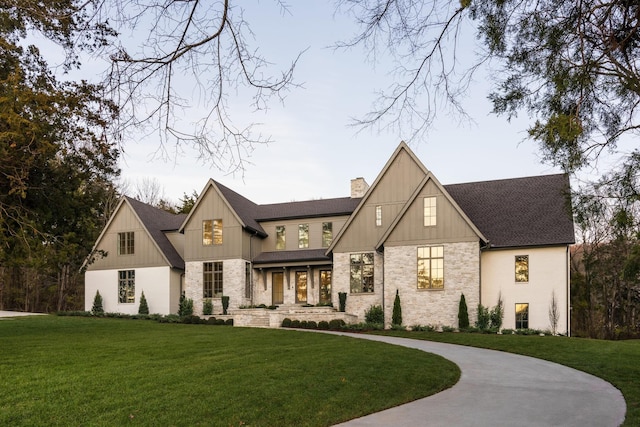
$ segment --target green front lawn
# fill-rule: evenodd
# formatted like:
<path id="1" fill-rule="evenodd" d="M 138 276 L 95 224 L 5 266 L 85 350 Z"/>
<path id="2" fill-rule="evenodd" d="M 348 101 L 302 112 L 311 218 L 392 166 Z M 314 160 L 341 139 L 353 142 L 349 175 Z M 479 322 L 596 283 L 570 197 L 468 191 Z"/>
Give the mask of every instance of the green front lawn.
<path id="1" fill-rule="evenodd" d="M 161 324 L 153 321 L 44 316 L 0 320 L 0 426 L 119 426 L 123 425 L 152 426 L 326 426 L 427 396 L 451 386 L 459 379 L 459 368 L 440 357 L 415 350 L 352 338 L 286 330 L 256 329 L 201 325 Z"/>
<path id="2" fill-rule="evenodd" d="M 624 396 L 627 406 L 625 426 L 640 426 L 640 340 L 610 341 L 547 336 L 493 335 L 486 334 L 386 331 L 381 334 L 486 348 L 526 355 L 559 363 L 592 374 L 609 382 L 619 389 Z"/>

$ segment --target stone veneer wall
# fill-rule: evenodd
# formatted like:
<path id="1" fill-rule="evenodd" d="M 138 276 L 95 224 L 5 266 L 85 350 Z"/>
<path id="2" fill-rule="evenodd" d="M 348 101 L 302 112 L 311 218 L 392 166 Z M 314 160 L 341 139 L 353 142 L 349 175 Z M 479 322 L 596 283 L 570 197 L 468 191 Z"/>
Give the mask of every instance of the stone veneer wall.
<path id="1" fill-rule="evenodd" d="M 245 265 L 246 261 L 242 259 L 233 259 L 229 260 L 223 260 L 223 295 L 229 296 L 229 309 L 233 309 L 237 308 L 241 305 L 249 304 L 249 300 L 245 298 Z M 194 261 L 192 262 L 185 262 L 185 276 L 184 289 L 186 298 L 193 300 L 195 315 L 201 316 L 203 307 L 203 262 L 209 261 Z M 223 311 L 221 298 L 213 298 L 213 314 L 221 314 Z"/>
<path id="2" fill-rule="evenodd" d="M 385 296 L 384 300 L 385 322 L 388 327 L 391 323 L 395 293 L 399 290 L 402 312 L 403 324 L 407 326 L 420 325 L 446 326 L 457 327 L 460 296 L 463 292 L 466 300 L 471 326 L 477 318 L 477 306 L 479 302 L 480 286 L 480 266 L 478 242 L 465 242 L 461 243 L 443 243 L 444 249 L 444 290 L 417 290 L 417 246 L 385 247 L 385 266 L 384 270 L 385 282 Z"/>
<path id="3" fill-rule="evenodd" d="M 332 297 L 332 301 L 335 308 L 339 308 L 339 292 L 347 292 L 346 308 L 345 312 L 352 315 L 357 316 L 358 322 L 365 322 L 364 313 L 371 305 L 382 305 L 383 288 L 384 260 L 384 256 L 376 252 L 374 254 L 374 292 L 354 294 L 350 293 L 350 253 L 333 253 Z M 362 253 L 367 251 L 357 252 Z"/>

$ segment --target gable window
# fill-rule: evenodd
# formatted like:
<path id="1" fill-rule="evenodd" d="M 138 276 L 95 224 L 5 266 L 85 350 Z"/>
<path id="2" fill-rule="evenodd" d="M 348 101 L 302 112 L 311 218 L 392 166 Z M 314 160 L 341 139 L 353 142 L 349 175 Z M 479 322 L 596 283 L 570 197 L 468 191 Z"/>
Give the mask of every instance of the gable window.
<path id="1" fill-rule="evenodd" d="M 444 250 L 443 246 L 433 246 L 431 247 L 419 247 L 417 251 L 417 285 L 418 289 L 444 289 Z"/>
<path id="2" fill-rule="evenodd" d="M 424 227 L 431 226 L 436 226 L 436 222 L 437 214 L 436 216 L 437 208 L 437 204 L 436 197 L 426 197 L 423 199 L 424 213 Z"/>
<path id="3" fill-rule="evenodd" d="M 382 206 L 379 205 L 375 207 L 375 222 L 377 227 L 383 226 L 382 225 Z"/>
<path id="4" fill-rule="evenodd" d="M 203 298 L 218 298 L 222 296 L 223 292 L 223 262 L 205 262 L 203 265 Z"/>
<path id="5" fill-rule="evenodd" d="M 135 270 L 124 270 L 122 271 L 118 271 L 118 302 L 124 304 L 130 304 L 135 303 Z"/>
<path id="6" fill-rule="evenodd" d="M 222 244 L 222 219 L 215 219 L 213 220 L 203 220 L 203 225 L 202 229 L 203 233 L 203 245 L 206 246 L 214 245 L 218 245 Z"/>
<path id="7" fill-rule="evenodd" d="M 276 250 L 284 250 L 286 247 L 286 231 L 285 226 L 276 226 Z"/>
<path id="8" fill-rule="evenodd" d="M 332 222 L 326 222 L 322 223 L 322 247 L 328 247 L 331 245 L 333 236 L 332 229 Z"/>
<path id="9" fill-rule="evenodd" d="M 515 303 L 515 329 L 528 329 L 529 325 L 528 323 L 529 307 L 529 303 Z"/>
<path id="10" fill-rule="evenodd" d="M 135 253 L 134 236 L 134 232 L 121 232 L 117 234 L 118 242 L 118 255 L 130 255 Z"/>
<path id="11" fill-rule="evenodd" d="M 373 253 L 350 254 L 350 287 L 351 293 L 365 293 L 374 292 L 374 257 Z"/>
<path id="12" fill-rule="evenodd" d="M 519 283 L 524 283 L 529 281 L 529 259 L 528 255 L 520 255 L 515 257 L 515 281 Z"/>
<path id="13" fill-rule="evenodd" d="M 298 247 L 301 249 L 308 248 L 309 246 L 309 225 L 307 224 L 299 224 L 298 227 Z"/>

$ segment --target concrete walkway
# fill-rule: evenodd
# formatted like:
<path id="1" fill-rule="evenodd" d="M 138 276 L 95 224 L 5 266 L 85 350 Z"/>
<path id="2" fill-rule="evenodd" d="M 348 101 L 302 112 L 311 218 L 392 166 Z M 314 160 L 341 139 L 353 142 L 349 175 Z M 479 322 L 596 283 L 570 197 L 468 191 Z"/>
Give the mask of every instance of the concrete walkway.
<path id="1" fill-rule="evenodd" d="M 360 334 L 338 333 L 337 334 L 409 347 L 440 355 L 458 365 L 461 370 L 461 377 L 458 383 L 451 388 L 435 395 L 344 423 L 339 426 L 357 427 L 362 426 L 444 426 L 448 427 L 471 426 L 562 426 L 599 427 L 618 426 L 625 420 L 626 404 L 620 391 L 604 380 L 565 366 L 533 358 L 496 351 L 449 344 L 401 338 Z"/>
<path id="2" fill-rule="evenodd" d="M 41 313 L 20 312 L 10 311 L 4 311 L 0 310 L 0 318 L 5 318 L 26 316 L 39 315 L 45 315 L 47 314 Z"/>

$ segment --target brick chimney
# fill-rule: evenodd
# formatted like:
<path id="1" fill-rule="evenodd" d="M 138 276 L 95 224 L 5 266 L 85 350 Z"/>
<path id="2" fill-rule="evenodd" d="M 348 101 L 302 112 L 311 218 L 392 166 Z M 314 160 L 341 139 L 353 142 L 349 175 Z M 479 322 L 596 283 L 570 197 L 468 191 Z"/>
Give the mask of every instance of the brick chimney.
<path id="1" fill-rule="evenodd" d="M 365 194 L 369 187 L 369 186 L 363 177 L 359 177 L 351 180 L 351 198 L 362 198 Z"/>

